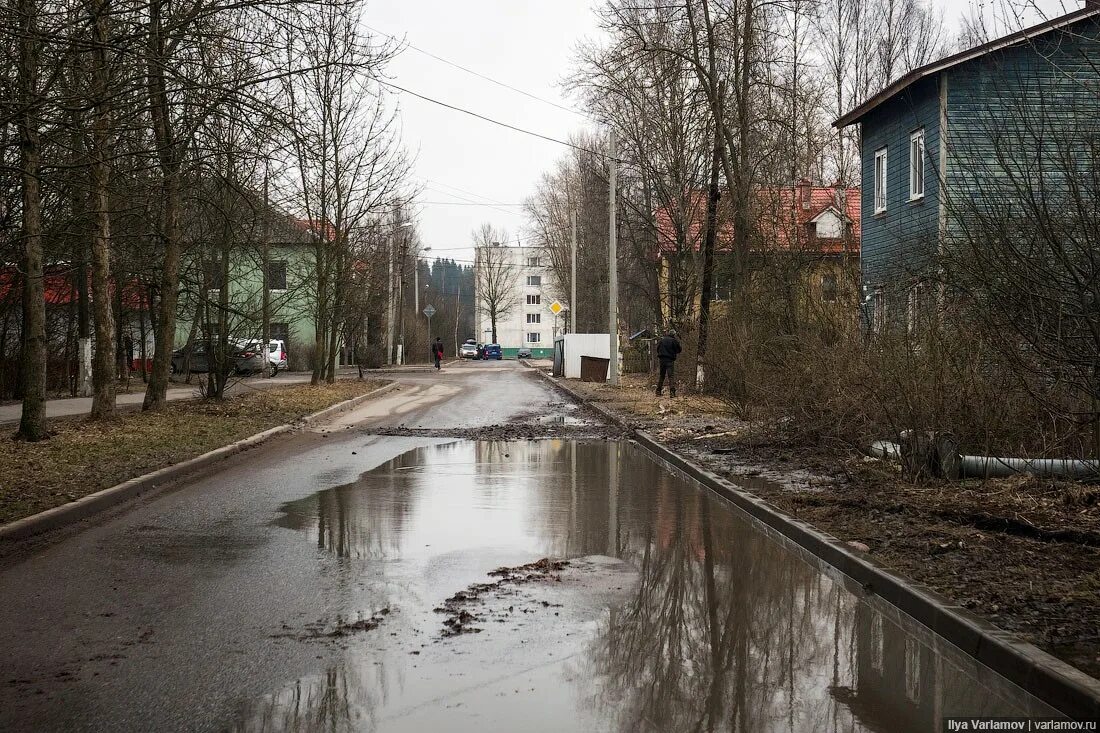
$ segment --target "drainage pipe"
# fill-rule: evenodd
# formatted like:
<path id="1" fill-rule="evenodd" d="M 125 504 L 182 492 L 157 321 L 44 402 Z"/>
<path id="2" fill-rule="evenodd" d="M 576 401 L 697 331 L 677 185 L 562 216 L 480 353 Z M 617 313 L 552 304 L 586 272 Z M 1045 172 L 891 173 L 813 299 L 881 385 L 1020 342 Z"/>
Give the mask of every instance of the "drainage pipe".
<path id="1" fill-rule="evenodd" d="M 963 455 L 960 462 L 960 472 L 962 477 L 992 478 L 997 477 L 1004 477 L 1025 473 L 1047 478 L 1095 479 L 1100 478 L 1100 461 L 1094 460 L 1066 459 L 1030 459 L 1006 457 L 972 456 Z"/>
<path id="2" fill-rule="evenodd" d="M 901 460 L 901 453 L 899 444 L 883 440 L 879 440 L 871 443 L 869 451 L 871 455 L 877 458 L 889 460 Z"/>
<path id="3" fill-rule="evenodd" d="M 961 455 L 959 465 L 961 478 L 990 478 L 1005 477 L 1025 473 L 1046 478 L 1068 478 L 1080 480 L 1100 480 L 1100 460 L 1064 459 L 1028 459 L 1022 458 Z M 869 453 L 874 457 L 887 460 L 901 460 L 901 447 L 898 443 L 882 440 L 871 442 Z"/>

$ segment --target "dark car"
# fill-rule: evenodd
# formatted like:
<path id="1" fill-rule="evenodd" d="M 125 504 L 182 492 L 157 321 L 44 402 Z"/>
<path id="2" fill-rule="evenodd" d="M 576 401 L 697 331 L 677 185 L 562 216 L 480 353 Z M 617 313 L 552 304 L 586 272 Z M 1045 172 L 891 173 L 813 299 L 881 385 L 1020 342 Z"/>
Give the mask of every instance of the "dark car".
<path id="1" fill-rule="evenodd" d="M 487 360 L 491 359 L 500 360 L 502 359 L 502 350 L 500 344 L 485 344 L 483 351 L 483 359 Z"/>
<path id="2" fill-rule="evenodd" d="M 230 343 L 228 347 L 229 362 L 226 366 L 225 371 L 244 375 L 259 374 L 265 367 L 265 361 L 264 354 L 259 350 Z M 191 347 L 188 368 L 191 373 L 206 373 L 211 371 L 211 360 L 207 358 L 205 344 L 200 343 Z M 171 363 L 171 370 L 173 374 L 183 373 L 185 366 L 187 351 L 186 347 L 173 352 Z"/>
<path id="3" fill-rule="evenodd" d="M 523 359 L 532 357 L 532 351 L 528 348 L 520 348 L 517 353 L 517 359 Z"/>

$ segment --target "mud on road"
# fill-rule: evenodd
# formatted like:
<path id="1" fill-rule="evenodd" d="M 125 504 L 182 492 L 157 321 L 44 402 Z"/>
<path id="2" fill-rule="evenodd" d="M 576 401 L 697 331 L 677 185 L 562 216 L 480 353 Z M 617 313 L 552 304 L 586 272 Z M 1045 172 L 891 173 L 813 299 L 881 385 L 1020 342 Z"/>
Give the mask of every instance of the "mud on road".
<path id="1" fill-rule="evenodd" d="M 500 441 L 546 439 L 625 439 L 630 437 L 633 431 L 622 426 L 609 424 L 595 411 L 584 405 L 563 399 L 547 401 L 544 405 L 519 412 L 506 422 L 487 425 L 441 428 L 409 427 L 403 424 L 363 431 L 367 434 L 396 437 L 443 438 L 452 438 L 476 441 Z"/>

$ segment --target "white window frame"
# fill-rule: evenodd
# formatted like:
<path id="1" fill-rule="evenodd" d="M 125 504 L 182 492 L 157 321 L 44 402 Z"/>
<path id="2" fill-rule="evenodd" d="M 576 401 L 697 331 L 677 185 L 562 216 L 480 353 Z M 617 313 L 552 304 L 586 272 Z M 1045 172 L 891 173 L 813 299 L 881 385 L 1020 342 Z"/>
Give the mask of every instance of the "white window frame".
<path id="1" fill-rule="evenodd" d="M 888 148 L 884 147 L 875 152 L 874 165 L 874 209 L 876 214 L 886 213 L 888 201 L 887 199 L 888 189 L 887 184 L 888 174 Z"/>
<path id="2" fill-rule="evenodd" d="M 526 324 L 541 324 L 541 313 L 526 313 Z"/>
<path id="3" fill-rule="evenodd" d="M 921 311 L 924 306 L 924 299 L 925 287 L 923 283 L 916 283 L 909 289 L 907 307 L 907 333 L 911 334 L 916 331 L 920 323 L 921 315 Z"/>
<path id="4" fill-rule="evenodd" d="M 917 201 L 923 199 L 925 194 L 925 132 L 923 127 L 910 134 L 910 161 L 909 170 L 910 190 L 909 201 Z"/>
<path id="5" fill-rule="evenodd" d="M 536 268 L 541 267 L 540 260 L 539 256 L 528 256 L 527 259 L 527 267 L 531 267 Z"/>
<path id="6" fill-rule="evenodd" d="M 536 344 L 541 343 L 541 332 L 527 332 L 525 342 L 529 344 Z"/>
<path id="7" fill-rule="evenodd" d="M 541 282 L 541 275 L 528 275 L 526 279 L 526 285 L 530 287 L 540 287 L 542 283 Z"/>
<path id="8" fill-rule="evenodd" d="M 541 305 L 541 294 L 527 294 L 526 298 L 527 300 L 527 305 Z"/>
<path id="9" fill-rule="evenodd" d="M 872 329 L 873 333 L 881 335 L 885 332 L 887 319 L 887 308 L 886 295 L 883 286 L 880 285 L 875 287 L 872 296 Z"/>

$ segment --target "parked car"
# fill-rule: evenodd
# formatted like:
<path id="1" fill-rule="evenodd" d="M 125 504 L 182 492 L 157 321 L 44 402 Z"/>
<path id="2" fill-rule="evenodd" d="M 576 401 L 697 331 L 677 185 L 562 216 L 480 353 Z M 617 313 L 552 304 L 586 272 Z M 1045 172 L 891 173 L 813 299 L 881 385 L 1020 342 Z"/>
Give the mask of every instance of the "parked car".
<path id="1" fill-rule="evenodd" d="M 474 359 L 479 358 L 479 347 L 476 342 L 469 340 L 460 346 L 459 356 L 462 358 L 469 358 Z"/>
<path id="2" fill-rule="evenodd" d="M 265 360 L 262 352 L 254 348 L 249 348 L 238 343 L 230 343 L 228 353 L 231 362 L 226 365 L 226 371 L 238 374 L 247 375 L 261 373 L 265 367 Z M 189 370 L 193 373 L 206 373 L 211 371 L 211 360 L 207 358 L 205 343 L 197 343 L 191 348 L 189 364 Z M 180 349 L 173 352 L 171 363 L 171 370 L 174 375 L 184 372 L 186 349 Z"/>
<path id="3" fill-rule="evenodd" d="M 285 371 L 288 367 L 288 359 L 286 347 L 284 341 L 280 340 L 271 340 L 268 342 L 267 357 L 271 376 L 275 376 L 281 369 Z M 243 342 L 242 347 L 246 350 L 262 350 L 260 339 Z"/>
<path id="4" fill-rule="evenodd" d="M 517 353 L 517 359 L 531 358 L 532 354 L 531 350 L 528 348 L 520 348 Z"/>
<path id="5" fill-rule="evenodd" d="M 492 344 L 484 345 L 482 358 L 486 360 L 493 359 L 498 360 L 502 360 L 502 350 L 500 344 Z"/>

